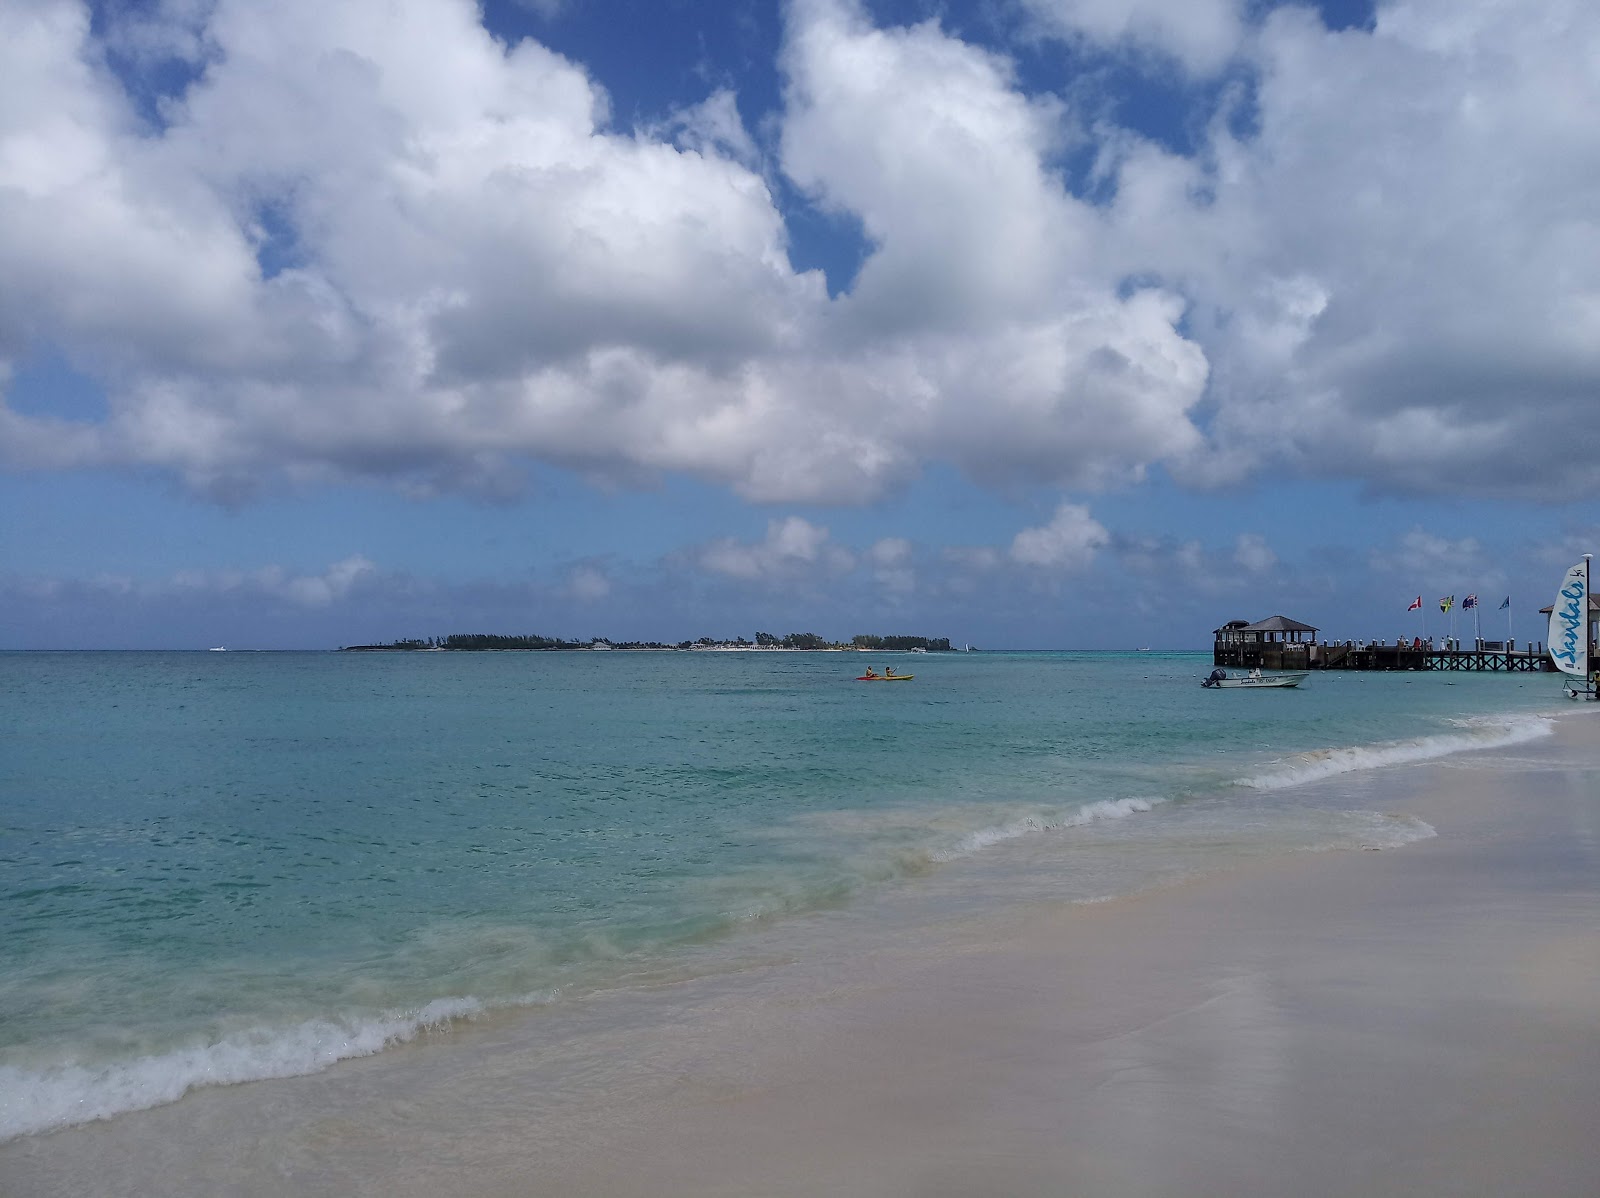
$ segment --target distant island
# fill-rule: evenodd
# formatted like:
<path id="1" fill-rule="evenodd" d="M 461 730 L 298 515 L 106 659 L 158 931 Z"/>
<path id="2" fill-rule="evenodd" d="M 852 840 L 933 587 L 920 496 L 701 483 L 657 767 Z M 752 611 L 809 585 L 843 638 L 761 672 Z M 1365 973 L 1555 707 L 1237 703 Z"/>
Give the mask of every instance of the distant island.
<path id="1" fill-rule="evenodd" d="M 728 641 L 705 637 L 673 644 L 651 641 L 613 641 L 600 637 L 588 641 L 566 640 L 535 635 L 459 634 L 437 637 L 398 640 L 390 643 L 343 646 L 340 651 L 359 652 L 455 651 L 461 652 L 508 651 L 592 651 L 596 650 L 713 651 L 906 651 L 953 652 L 949 639 L 905 635 L 883 636 L 868 634 L 855 635 L 849 642 L 830 641 L 815 633 L 791 633 L 782 637 L 759 631 L 753 642 L 741 637 Z"/>

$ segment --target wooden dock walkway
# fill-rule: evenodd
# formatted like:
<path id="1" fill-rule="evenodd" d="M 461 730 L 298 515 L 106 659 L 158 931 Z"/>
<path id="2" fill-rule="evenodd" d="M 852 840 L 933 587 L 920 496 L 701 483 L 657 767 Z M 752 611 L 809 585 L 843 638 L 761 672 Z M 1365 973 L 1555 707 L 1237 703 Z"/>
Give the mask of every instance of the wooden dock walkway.
<path id="1" fill-rule="evenodd" d="M 1471 647 L 1445 648 L 1402 642 L 1386 644 L 1375 642 L 1314 642 L 1217 644 L 1214 649 L 1214 665 L 1238 669 L 1305 670 L 1440 670 L 1486 672 L 1555 672 L 1555 667 L 1543 645 L 1508 648 L 1504 643 L 1485 641 Z"/>

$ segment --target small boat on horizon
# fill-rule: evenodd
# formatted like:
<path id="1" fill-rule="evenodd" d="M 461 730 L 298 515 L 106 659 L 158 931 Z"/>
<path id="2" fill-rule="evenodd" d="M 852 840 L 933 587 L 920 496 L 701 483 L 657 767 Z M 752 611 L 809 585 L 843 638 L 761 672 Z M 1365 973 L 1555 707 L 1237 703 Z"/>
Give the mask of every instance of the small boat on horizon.
<path id="1" fill-rule="evenodd" d="M 214 652 L 226 652 L 227 650 L 225 646 L 215 646 L 217 647 L 212 647 L 207 651 Z"/>

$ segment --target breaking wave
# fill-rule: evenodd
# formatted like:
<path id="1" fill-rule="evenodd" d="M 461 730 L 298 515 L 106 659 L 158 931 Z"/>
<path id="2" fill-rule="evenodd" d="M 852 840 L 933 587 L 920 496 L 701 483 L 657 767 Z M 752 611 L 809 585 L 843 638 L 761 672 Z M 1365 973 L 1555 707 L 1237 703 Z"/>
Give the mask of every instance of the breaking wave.
<path id="1" fill-rule="evenodd" d="M 1029 816 L 982 828 L 967 834 L 954 847 L 933 852 L 930 856 L 933 861 L 947 861 L 970 855 L 997 844 L 1031 834 L 1062 828 L 1077 827 L 1103 820 L 1120 819 L 1152 810 L 1154 801 L 1142 798 L 1125 798 L 1088 803 L 1060 816 Z"/>
<path id="2" fill-rule="evenodd" d="M 229 1034 L 211 1043 L 188 1046 L 134 1060 L 98 1065 L 67 1063 L 35 1069 L 0 1066 L 0 1141 L 167 1104 L 196 1088 L 317 1073 L 342 1060 L 367 1056 L 485 1012 L 486 1005 L 471 996 L 436 1000 L 415 1011 L 362 1019 L 313 1019 L 284 1029 L 258 1028 Z"/>
<path id="3" fill-rule="evenodd" d="M 1458 731 L 1375 745 L 1324 749 L 1300 754 L 1261 774 L 1237 780 L 1237 785 L 1263 790 L 1284 789 L 1351 772 L 1432 760 L 1460 753 L 1519 744 L 1550 736 L 1555 729 L 1552 719 L 1539 716 L 1504 716 L 1459 721 Z"/>

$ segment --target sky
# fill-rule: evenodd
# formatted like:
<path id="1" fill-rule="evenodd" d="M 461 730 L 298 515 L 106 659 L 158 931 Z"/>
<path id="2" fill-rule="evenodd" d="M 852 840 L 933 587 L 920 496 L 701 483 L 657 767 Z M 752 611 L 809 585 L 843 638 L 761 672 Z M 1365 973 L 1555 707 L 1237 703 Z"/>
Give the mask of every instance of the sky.
<path id="1" fill-rule="evenodd" d="M 7 0 L 0 8 L 0 649 L 315 648 L 472 632 L 663 641 L 795 632 L 931 635 L 986 648 L 1204 648 L 1223 621 L 1289 614 L 1336 640 L 1447 632 L 1439 599 L 1477 594 L 1484 636 L 1534 639 L 1566 566 L 1600 544 L 1600 11 L 1586 0 L 630 0 L 108 0 Z"/>

